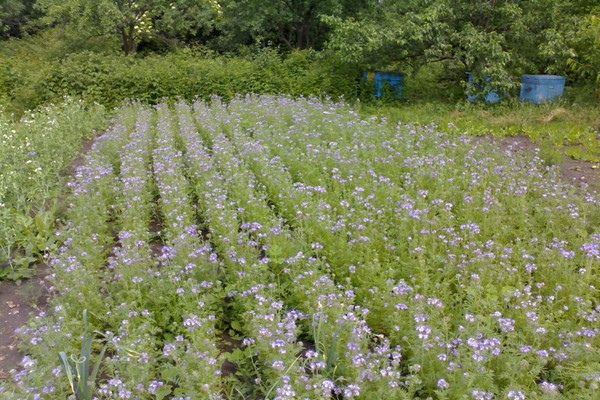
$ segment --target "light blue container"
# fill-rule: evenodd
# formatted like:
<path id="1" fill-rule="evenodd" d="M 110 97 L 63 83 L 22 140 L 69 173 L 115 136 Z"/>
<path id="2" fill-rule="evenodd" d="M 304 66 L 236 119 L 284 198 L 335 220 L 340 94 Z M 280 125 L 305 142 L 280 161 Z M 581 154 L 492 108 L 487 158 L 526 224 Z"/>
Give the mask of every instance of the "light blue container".
<path id="1" fill-rule="evenodd" d="M 566 78 L 561 76 L 553 75 L 522 75 L 521 80 L 520 100 L 529 101 L 538 104 L 555 99 L 563 94 Z"/>
<path id="2" fill-rule="evenodd" d="M 394 97 L 400 98 L 402 93 L 403 76 L 397 72 L 389 71 L 381 71 L 376 70 L 372 71 L 364 71 L 362 75 L 363 81 L 367 82 L 373 85 L 373 93 L 376 98 L 382 98 L 384 87 L 388 86 L 392 88 Z"/>
<path id="3" fill-rule="evenodd" d="M 501 100 L 503 98 L 496 91 L 490 90 L 486 91 L 485 87 L 480 86 L 482 85 L 476 85 L 477 89 L 483 93 L 481 94 L 485 94 L 484 100 L 488 103 L 495 103 Z M 467 97 L 467 101 L 472 102 L 476 101 L 481 95 L 477 94 L 468 94 Z M 467 77 L 468 85 L 473 85 L 472 81 L 473 79 L 471 73 L 468 72 L 466 73 Z M 486 76 L 484 81 L 488 82 L 491 80 L 491 76 Z"/>

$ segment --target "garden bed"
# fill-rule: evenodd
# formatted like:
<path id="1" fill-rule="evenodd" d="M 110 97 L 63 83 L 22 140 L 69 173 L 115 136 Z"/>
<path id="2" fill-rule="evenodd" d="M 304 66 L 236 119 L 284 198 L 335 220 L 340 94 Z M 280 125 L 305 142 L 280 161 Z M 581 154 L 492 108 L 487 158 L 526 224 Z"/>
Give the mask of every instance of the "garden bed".
<path id="1" fill-rule="evenodd" d="M 100 398 L 132 395 L 141 398 L 289 398 L 295 396 L 314 398 L 500 398 L 593 397 L 600 377 L 596 314 L 600 238 L 597 221 L 598 199 L 562 181 L 559 169 L 548 167 L 537 154 L 518 150 L 529 145 L 523 140 L 504 145 L 508 155 L 492 143 L 437 131 L 436 126 L 390 125 L 375 118 L 363 120 L 347 105 L 302 99 L 248 96 L 223 104 L 218 100 L 151 107 L 137 104 L 124 107 L 110 129 L 97 140 L 76 173 L 61 247 L 50 256 L 52 293 L 47 311 L 19 330 L 25 357 L 21 370 L 2 389 L 9 399 L 37 392 L 44 398 L 66 397 L 70 387 L 58 360 L 58 352 L 79 355 L 85 308 L 95 334 L 95 358 L 103 344 L 109 346 L 95 390 Z"/>

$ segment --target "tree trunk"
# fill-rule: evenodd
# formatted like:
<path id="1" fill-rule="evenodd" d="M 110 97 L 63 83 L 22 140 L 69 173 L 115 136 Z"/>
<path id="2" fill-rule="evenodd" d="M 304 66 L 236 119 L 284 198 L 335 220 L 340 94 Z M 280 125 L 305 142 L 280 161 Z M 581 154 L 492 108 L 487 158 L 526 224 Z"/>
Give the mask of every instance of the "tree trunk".
<path id="1" fill-rule="evenodd" d="M 128 55 L 136 52 L 137 46 L 132 33 L 131 35 L 131 29 L 130 28 L 129 32 L 123 27 L 122 27 L 118 29 L 121 36 L 122 44 L 122 49 L 125 54 Z"/>

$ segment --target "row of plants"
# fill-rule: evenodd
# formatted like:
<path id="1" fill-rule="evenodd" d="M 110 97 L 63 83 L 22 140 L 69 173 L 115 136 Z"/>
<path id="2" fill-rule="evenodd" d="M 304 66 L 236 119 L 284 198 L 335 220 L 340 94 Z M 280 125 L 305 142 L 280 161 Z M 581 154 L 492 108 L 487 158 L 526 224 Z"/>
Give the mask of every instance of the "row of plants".
<path id="1" fill-rule="evenodd" d="M 0 111 L 0 205 L 0 280 L 5 279 L 18 280 L 31 276 L 32 270 L 28 268 L 30 264 L 43 259 L 44 254 L 57 248 L 61 241 L 55 235 L 57 218 L 61 217 L 61 204 L 57 198 L 64 194 L 65 173 L 70 165 L 77 157 L 84 140 L 90 139 L 107 124 L 105 108 L 97 104 L 88 105 L 82 101 L 67 98 L 59 104 L 44 107 L 25 113 L 20 120 L 14 121 L 7 113 Z"/>
<path id="2" fill-rule="evenodd" d="M 600 379 L 596 304 L 600 239 L 596 224 L 598 201 L 594 196 L 573 193 L 539 157 L 508 159 L 492 146 L 439 131 L 434 125 L 392 125 L 379 118 L 362 119 L 347 105 L 317 100 L 264 96 L 239 96 L 226 103 L 219 99 L 150 106 L 134 103 L 122 107 L 107 132 L 98 139 L 72 182 L 68 224 L 59 232 L 64 244 L 51 255 L 53 294 L 49 308 L 19 331 L 25 356 L 22 367 L 0 390 L 6 399 L 57 398 L 80 392 L 99 398 L 273 398 L 525 399 L 596 398 Z M 77 382 L 77 371 L 93 362 L 101 365 L 95 381 Z M 97 331 L 90 349 L 80 342 L 89 343 L 91 330 Z M 84 352 L 89 364 L 77 364 Z"/>
<path id="3" fill-rule="evenodd" d="M 463 297 L 452 305 L 465 312 L 468 305 L 475 306 L 480 317 L 483 310 L 479 307 L 484 299 L 498 299 L 495 291 L 508 292 L 524 283 L 509 265 L 523 262 L 502 253 L 513 254 L 512 246 L 497 249 L 494 243 L 520 243 L 523 232 L 545 232 L 547 242 L 553 243 L 567 224 L 564 220 L 558 225 L 544 215 L 528 219 L 528 213 L 541 207 L 538 196 L 556 195 L 559 185 L 545 186 L 543 178 L 536 170 L 543 169 L 538 159 L 525 166 L 512 165 L 492 167 L 489 163 L 498 162 L 491 155 L 492 149 L 466 150 L 472 147 L 468 139 L 444 141 L 444 134 L 436 133 L 433 126 L 427 129 L 431 135 L 418 135 L 423 128 L 409 127 L 408 131 L 401 129 L 391 143 L 384 142 L 381 147 L 393 149 L 403 148 L 398 159 L 378 157 L 381 152 L 370 137 L 384 129 L 369 129 L 364 136 L 354 128 L 351 135 L 344 134 L 355 121 L 348 121 L 325 108 L 322 117 L 310 123 L 301 110 L 311 110 L 305 105 L 290 115 L 284 105 L 273 103 L 266 106 L 271 111 L 260 119 L 248 118 L 258 126 L 270 128 L 252 130 L 253 138 L 270 149 L 270 165 L 274 153 L 291 177 L 288 187 L 279 187 L 277 191 L 279 200 L 300 190 L 311 195 L 297 200 L 295 213 L 290 214 L 289 221 L 301 228 L 309 241 L 319 243 L 332 272 L 342 283 L 351 282 L 361 305 L 368 305 L 371 326 L 405 344 L 429 338 L 436 330 L 423 322 L 430 318 L 443 326 L 437 340 L 461 324 L 459 319 L 452 323 L 444 304 L 455 295 Z M 516 385 L 541 379 L 542 367 L 531 369 L 531 376 L 515 375 L 510 363 L 490 361 L 491 374 Z M 437 297 L 415 296 L 413 308 L 405 304 L 396 312 L 380 305 L 394 302 L 389 297 L 399 286 L 404 295 L 420 290 L 430 293 L 446 292 L 445 301 Z M 430 387 L 435 387 L 438 361 L 428 359 L 426 370 Z M 506 267 L 502 261 L 494 268 L 481 259 L 484 247 L 495 248 L 486 256 L 495 259 L 511 259 Z M 456 288 L 463 274 L 464 262 L 480 265 L 477 272 Z M 492 306 L 488 315 L 499 321 L 513 320 L 502 315 L 502 306 Z M 473 233 L 489 239 L 476 246 L 472 255 L 465 254 L 465 250 L 473 247 Z M 475 362 L 471 369 L 479 369 L 480 356 L 478 347 L 469 345 Z M 404 307 L 423 310 L 423 314 L 403 319 Z M 466 175 L 476 165 L 473 178 L 455 179 L 467 165 Z M 480 293 L 474 303 L 466 296 L 458 294 L 463 291 Z M 507 197 L 496 201 L 492 193 L 502 192 L 497 186 L 507 190 Z M 578 210 L 562 216 L 568 220 L 580 216 Z M 411 339 L 405 327 L 413 323 L 415 337 Z M 263 184 L 270 185 L 282 180 L 271 177 Z M 466 390 L 463 386 L 449 397 L 455 398 Z M 528 251 L 520 250 L 520 258 L 529 259 Z M 515 170 L 517 182 L 510 182 L 510 172 Z M 416 363 L 421 366 L 425 361 L 421 352 Z M 456 343 L 470 342 L 459 334 Z M 470 352 L 463 349 L 460 364 L 465 365 L 464 354 Z M 438 147 L 447 148 L 440 155 L 434 151 Z M 289 134 L 272 134 L 287 128 Z M 515 203 L 514 194 L 525 195 Z M 487 276 L 488 283 L 480 282 L 480 276 Z M 553 209 L 562 209 L 560 205 L 547 205 Z M 525 185 L 523 173 L 530 174 Z M 268 169 L 268 164 L 262 164 L 261 170 Z M 437 233 L 434 226 L 444 227 Z M 455 162 L 458 168 L 448 170 Z M 422 155 L 425 149 L 433 154 Z M 486 287 L 495 287 L 487 294 Z M 502 300 L 509 303 L 510 295 Z M 481 376 L 474 381 L 484 382 Z M 395 183 L 402 187 L 393 189 Z M 330 218 L 337 213 L 337 220 Z"/>

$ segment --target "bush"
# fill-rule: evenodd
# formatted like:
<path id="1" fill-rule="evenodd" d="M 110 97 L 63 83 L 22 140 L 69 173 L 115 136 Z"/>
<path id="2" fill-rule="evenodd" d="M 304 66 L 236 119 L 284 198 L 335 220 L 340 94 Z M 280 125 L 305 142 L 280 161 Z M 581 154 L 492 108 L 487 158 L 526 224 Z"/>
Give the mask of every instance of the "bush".
<path id="1" fill-rule="evenodd" d="M 15 57 L 2 57 L 0 60 L 0 104 L 4 105 L 7 112 L 19 115 L 26 110 L 34 109 L 39 105 L 44 103 L 50 99 L 50 94 L 45 86 L 47 72 L 52 69 L 51 62 L 42 62 L 27 58 Z"/>
<path id="2" fill-rule="evenodd" d="M 273 50 L 262 50 L 258 55 L 241 57 L 207 55 L 190 49 L 166 55 L 152 55 L 142 58 L 120 55 L 104 54 L 87 51 L 70 54 L 59 61 L 47 60 L 42 62 L 17 58 L 3 60 L 0 64 L 0 101 L 4 100 L 8 111 L 20 113 L 46 102 L 55 102 L 67 95 L 76 96 L 111 107 L 117 106 L 127 99 L 135 99 L 152 104 L 158 103 L 161 99 L 180 97 L 186 99 L 200 98 L 207 99 L 215 95 L 227 100 L 238 94 L 256 93 L 261 94 L 288 94 L 294 96 L 320 95 L 335 98 L 355 98 L 359 71 L 343 65 L 322 53 L 308 50 L 293 52 L 284 56 Z"/>

